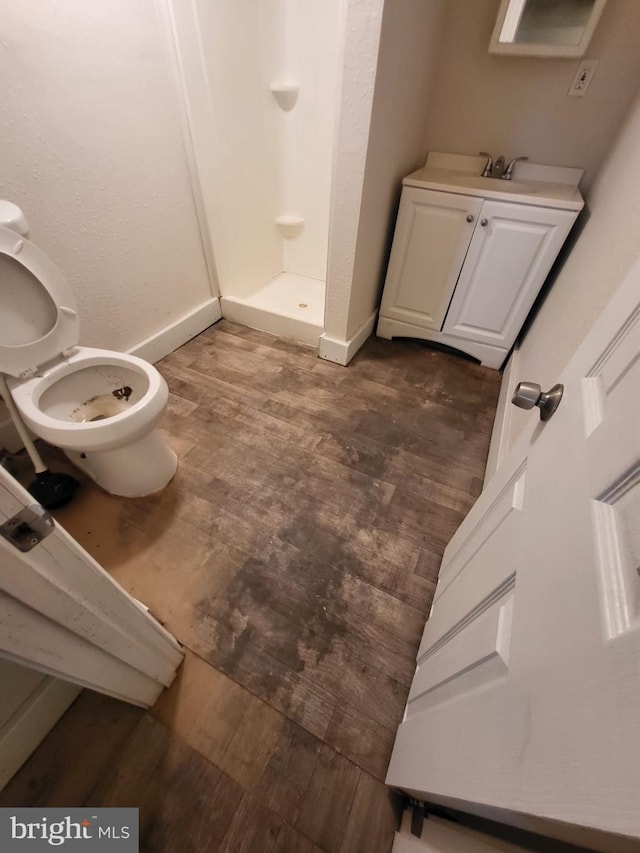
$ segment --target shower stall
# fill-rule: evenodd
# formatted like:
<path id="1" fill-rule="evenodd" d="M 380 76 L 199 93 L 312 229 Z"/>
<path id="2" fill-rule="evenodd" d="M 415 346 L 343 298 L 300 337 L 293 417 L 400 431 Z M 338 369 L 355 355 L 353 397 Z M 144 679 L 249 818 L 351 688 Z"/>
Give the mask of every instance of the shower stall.
<path id="1" fill-rule="evenodd" d="M 220 293 L 223 317 L 315 346 L 323 333 L 332 167 L 342 47 L 342 0 L 193 0 L 173 5 L 173 22 L 186 112 L 185 121 L 193 148 L 193 166 L 198 178 L 204 240 L 211 248 Z"/>

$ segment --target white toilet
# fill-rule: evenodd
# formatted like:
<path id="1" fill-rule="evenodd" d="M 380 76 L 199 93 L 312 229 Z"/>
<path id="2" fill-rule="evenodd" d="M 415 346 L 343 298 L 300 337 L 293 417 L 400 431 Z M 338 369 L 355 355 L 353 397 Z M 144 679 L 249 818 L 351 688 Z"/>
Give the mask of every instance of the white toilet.
<path id="1" fill-rule="evenodd" d="M 6 375 L 15 404 L 24 421 L 35 435 L 62 449 L 75 465 L 84 471 L 108 492 L 118 496 L 139 497 L 161 490 L 176 472 L 177 458 L 157 429 L 167 405 L 168 389 L 165 380 L 152 365 L 137 357 L 123 353 L 78 346 L 79 326 L 77 307 L 70 286 L 47 256 L 26 239 L 27 223 L 21 210 L 10 202 L 0 201 L 0 372 Z"/>

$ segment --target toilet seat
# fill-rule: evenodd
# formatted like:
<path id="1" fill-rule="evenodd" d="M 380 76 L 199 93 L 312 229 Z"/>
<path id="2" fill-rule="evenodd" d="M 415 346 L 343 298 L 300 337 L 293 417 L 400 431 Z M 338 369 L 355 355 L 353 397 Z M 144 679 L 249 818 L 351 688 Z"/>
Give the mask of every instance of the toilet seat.
<path id="1" fill-rule="evenodd" d="M 77 347 L 74 353 L 29 378 L 10 379 L 8 383 L 15 402 L 25 422 L 36 435 L 63 449 L 72 448 L 88 452 L 112 449 L 130 443 L 146 433 L 158 423 L 166 408 L 168 397 L 168 390 L 165 380 L 151 364 L 132 355 L 87 347 Z M 45 395 L 66 379 L 75 379 L 81 372 L 94 369 L 111 369 L 137 375 L 134 384 L 140 383 L 144 389 L 135 401 L 123 411 L 104 420 L 81 422 L 73 422 L 69 416 L 73 408 L 86 401 L 69 393 L 67 407 L 57 415 L 50 414 L 43 402 Z"/>
<path id="2" fill-rule="evenodd" d="M 79 322 L 76 302 L 68 282 L 44 253 L 14 230 L 0 226 L 0 288 L 0 373 L 6 374 L 11 395 L 22 418 L 35 435 L 63 449 L 70 460 L 109 493 L 125 497 L 139 497 L 156 492 L 165 487 L 176 472 L 177 457 L 157 429 L 168 402 L 168 386 L 160 373 L 149 362 L 125 353 L 79 346 Z M 85 419 L 83 412 L 98 412 L 96 418 Z M 20 265 L 18 277 L 13 261 Z"/>
<path id="3" fill-rule="evenodd" d="M 31 275 L 39 286 L 37 292 L 41 301 L 52 302 L 56 312 L 55 320 L 49 329 L 34 327 L 31 339 L 17 345 L 7 345 L 0 342 L 0 372 L 15 377 L 30 374 L 78 343 L 79 337 L 79 322 L 76 302 L 69 284 L 49 258 L 31 242 L 10 229 L 0 225 L 0 253 L 14 260 Z M 18 308 L 14 315 L 19 312 L 19 305 L 11 286 L 4 290 L 0 290 L 0 311 L 10 311 L 12 295 Z M 27 325 L 25 317 L 25 330 Z"/>

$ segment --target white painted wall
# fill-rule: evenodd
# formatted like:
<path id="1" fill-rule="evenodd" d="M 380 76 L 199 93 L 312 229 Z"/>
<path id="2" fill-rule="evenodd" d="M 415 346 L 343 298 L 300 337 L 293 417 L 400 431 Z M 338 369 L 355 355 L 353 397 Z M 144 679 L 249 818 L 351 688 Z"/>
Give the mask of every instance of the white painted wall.
<path id="1" fill-rule="evenodd" d="M 78 695 L 82 689 L 68 682 L 45 675 L 32 669 L 0 658 L 0 790 L 4 787 L 40 743 Z"/>
<path id="2" fill-rule="evenodd" d="M 62 4 L 23 0 L 19 3 L 0 0 L 3 39 L 0 60 L 3 94 L 0 105 L 1 194 L 23 207 L 31 223 L 31 238 L 53 259 L 70 281 L 80 307 L 82 344 L 121 350 L 128 349 L 212 298 L 198 228 L 182 138 L 179 112 L 157 11 L 153 0 L 115 0 L 101 4 L 70 0 Z"/>
<path id="3" fill-rule="evenodd" d="M 353 288 L 349 309 L 347 337 L 352 338 L 378 307 L 399 200 L 402 178 L 423 164 L 427 150 L 424 145 L 425 126 L 430 119 L 430 108 L 440 47 L 444 6 L 443 0 L 403 0 L 402 3 L 386 2 L 383 16 L 376 86 L 374 99 L 353 275 Z"/>
<path id="4" fill-rule="evenodd" d="M 595 181 L 590 194 L 586 224 L 520 346 L 513 368 L 509 373 L 509 391 L 521 380 L 538 381 L 544 388 L 551 387 L 640 253 L 640 205 L 637 200 L 640 183 L 640 95 L 634 103 L 614 145 Z M 505 431 L 504 443 L 507 448 L 512 446 L 532 414 L 507 405 L 504 416 L 496 429 Z"/>
<path id="5" fill-rule="evenodd" d="M 567 94 L 580 60 L 526 58 L 488 55 L 488 47 L 500 0 L 448 0 L 447 10 L 436 84 L 426 131 L 427 150 L 469 153 L 485 150 L 509 156 L 526 155 L 536 162 L 585 168 L 582 189 L 588 189 L 637 91 L 640 78 L 640 52 L 637 45 L 640 28 L 640 4 L 635 0 L 609 0 L 587 51 L 587 57 L 601 60 L 586 98 L 570 98 Z"/>
<path id="6" fill-rule="evenodd" d="M 344 15 L 341 76 L 338 99 L 338 112 L 333 164 L 325 309 L 325 338 L 334 341 L 346 341 L 349 307 L 368 143 L 373 103 L 384 0 L 346 0 Z M 323 355 L 322 339 L 319 352 Z"/>
<path id="7" fill-rule="evenodd" d="M 198 38 L 206 89 L 205 97 L 193 102 L 198 83 L 194 78 L 189 85 L 195 146 L 205 197 L 222 295 L 241 297 L 249 294 L 283 271 L 325 279 L 332 150 L 339 56 L 340 0 L 214 0 L 196 0 L 197 26 L 189 33 L 183 10 L 173 3 L 184 45 Z M 300 85 L 299 100 L 290 112 L 282 111 L 270 91 L 270 83 L 284 81 Z M 305 226 L 299 237 L 283 241 L 274 219 L 283 213 L 305 217 Z M 209 111 L 208 128 L 202 126 L 202 111 Z"/>
<path id="8" fill-rule="evenodd" d="M 8 722 L 26 699 L 47 676 L 30 668 L 18 665 L 0 658 L 0 731 L 4 728 Z"/>
<path id="9" fill-rule="evenodd" d="M 402 177 L 422 163 L 425 156 L 424 136 L 440 36 L 442 0 L 405 0 L 401 3 L 351 1 L 348 9 L 340 116 L 335 164 L 326 313 L 326 337 L 336 341 L 348 341 L 371 320 L 378 302 L 399 195 Z"/>

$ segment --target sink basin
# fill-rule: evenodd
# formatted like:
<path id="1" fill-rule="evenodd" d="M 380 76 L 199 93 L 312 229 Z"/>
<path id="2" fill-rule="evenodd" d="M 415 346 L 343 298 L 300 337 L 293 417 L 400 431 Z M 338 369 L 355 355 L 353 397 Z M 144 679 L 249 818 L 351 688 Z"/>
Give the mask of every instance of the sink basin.
<path id="1" fill-rule="evenodd" d="M 423 167 L 403 179 L 403 185 L 416 188 L 472 196 L 486 200 L 501 201 L 575 211 L 582 210 L 584 202 L 578 188 L 578 182 L 582 176 L 582 170 L 576 168 L 548 166 L 534 163 L 516 164 L 515 179 L 509 180 L 491 177 L 482 177 L 481 172 L 485 161 L 480 157 L 430 152 Z"/>
<path id="2" fill-rule="evenodd" d="M 533 183 L 526 183 L 513 180 L 508 181 L 498 178 L 493 178 L 450 172 L 445 179 L 448 183 L 459 186 L 498 192 L 529 195 L 538 193 L 538 187 Z"/>

